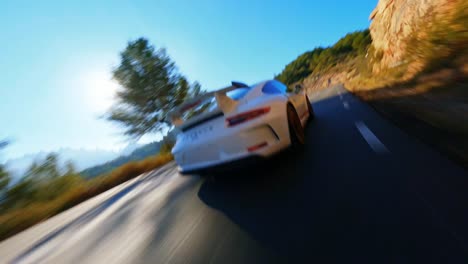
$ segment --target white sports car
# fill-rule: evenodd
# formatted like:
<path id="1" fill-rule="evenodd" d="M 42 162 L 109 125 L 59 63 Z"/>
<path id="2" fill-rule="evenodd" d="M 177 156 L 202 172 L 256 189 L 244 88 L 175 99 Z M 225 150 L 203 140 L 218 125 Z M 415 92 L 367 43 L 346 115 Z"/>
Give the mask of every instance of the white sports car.
<path id="1" fill-rule="evenodd" d="M 305 141 L 304 129 L 308 120 L 314 117 L 313 109 L 305 92 L 300 89 L 292 93 L 287 93 L 287 87 L 279 81 L 269 80 L 250 86 L 237 82 L 232 82 L 232 86 L 220 90 L 207 93 L 197 98 L 193 98 L 175 109 L 169 115 L 171 121 L 180 132 L 172 152 L 182 174 L 203 174 L 214 170 L 235 167 L 273 155 L 290 146 L 297 147 L 303 145 Z"/>

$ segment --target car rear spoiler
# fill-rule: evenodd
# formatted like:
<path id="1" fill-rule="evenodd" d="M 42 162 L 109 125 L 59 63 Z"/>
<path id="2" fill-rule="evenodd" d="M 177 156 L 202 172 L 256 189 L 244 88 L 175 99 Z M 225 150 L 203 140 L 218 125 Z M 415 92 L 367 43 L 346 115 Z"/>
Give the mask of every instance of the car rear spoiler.
<path id="1" fill-rule="evenodd" d="M 234 100 L 227 96 L 227 92 L 238 89 L 243 88 L 250 87 L 244 83 L 236 82 L 232 82 L 232 85 L 219 90 L 205 93 L 195 98 L 188 100 L 181 105 L 173 109 L 168 115 L 169 120 L 175 127 L 179 127 L 183 125 L 190 125 L 187 123 L 193 123 L 206 118 L 206 117 L 212 113 L 208 112 L 195 116 L 184 122 L 182 119 L 183 114 L 189 110 L 194 108 L 198 106 L 206 100 L 214 97 L 216 100 L 219 109 L 225 114 L 232 112 L 237 106 L 238 102 Z"/>

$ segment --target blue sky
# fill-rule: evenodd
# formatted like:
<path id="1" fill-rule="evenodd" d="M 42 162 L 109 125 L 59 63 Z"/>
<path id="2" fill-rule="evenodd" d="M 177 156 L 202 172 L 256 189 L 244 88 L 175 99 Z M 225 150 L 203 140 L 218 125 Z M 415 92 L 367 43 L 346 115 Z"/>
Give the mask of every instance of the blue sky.
<path id="1" fill-rule="evenodd" d="M 112 103 L 112 95 L 118 87 L 111 79 L 110 71 L 118 62 L 118 53 L 125 48 L 127 41 L 143 36 L 148 38 L 157 47 L 165 47 L 182 72 L 192 81 L 198 80 L 206 90 L 224 87 L 232 80 L 241 80 L 249 83 L 270 78 L 281 71 L 285 65 L 302 53 L 315 47 L 331 45 L 347 33 L 368 27 L 368 17 L 378 0 L 328 0 L 324 1 L 302 0 L 277 1 L 273 0 L 239 0 L 233 1 L 205 0 L 69 1 L 41 1 L 1 0 L 0 5 L 0 73 L 0 138 L 9 138 L 14 141 L 4 152 L 0 158 L 6 159 L 40 151 L 53 151 L 62 147 L 83 148 L 116 149 L 126 144 L 126 138 L 122 136 L 120 128 L 100 118 Z M 158 135 L 149 135 L 142 140 L 147 141 L 158 139 Z"/>

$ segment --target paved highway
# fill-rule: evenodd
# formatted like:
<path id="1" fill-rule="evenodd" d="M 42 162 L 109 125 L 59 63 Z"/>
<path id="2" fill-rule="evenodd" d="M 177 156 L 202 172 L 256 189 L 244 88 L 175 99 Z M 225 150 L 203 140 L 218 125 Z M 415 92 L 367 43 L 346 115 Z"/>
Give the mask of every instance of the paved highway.
<path id="1" fill-rule="evenodd" d="M 427 146 L 410 137 L 373 111 L 369 107 L 338 86 L 313 95 L 316 118 L 307 129 L 307 141 L 305 149 L 300 153 L 287 152 L 247 170 L 230 175 L 219 175 L 211 179 L 178 176 L 173 163 L 128 182 L 0 243 L 0 262 L 5 263 L 290 263 L 298 262 L 337 263 L 468 263 L 468 173 Z"/>

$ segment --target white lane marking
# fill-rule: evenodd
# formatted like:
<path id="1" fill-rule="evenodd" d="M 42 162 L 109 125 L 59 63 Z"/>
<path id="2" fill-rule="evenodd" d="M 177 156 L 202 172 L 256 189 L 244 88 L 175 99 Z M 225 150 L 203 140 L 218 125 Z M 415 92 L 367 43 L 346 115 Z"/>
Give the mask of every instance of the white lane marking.
<path id="1" fill-rule="evenodd" d="M 349 110 L 350 108 L 350 107 L 347 101 L 344 101 L 343 104 L 345 109 Z"/>
<path id="2" fill-rule="evenodd" d="M 338 90 L 338 89 L 335 85 L 334 88 L 335 90 L 341 98 L 342 95 L 340 90 Z"/>
<path id="3" fill-rule="evenodd" d="M 355 124 L 357 128 L 363 137 L 369 145 L 376 153 L 380 154 L 384 154 L 389 152 L 387 148 L 385 146 L 375 135 L 362 121 L 356 121 Z"/>

